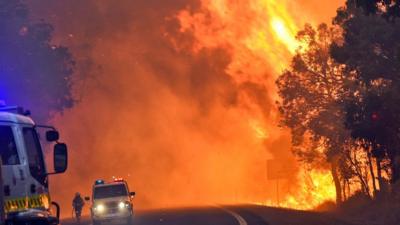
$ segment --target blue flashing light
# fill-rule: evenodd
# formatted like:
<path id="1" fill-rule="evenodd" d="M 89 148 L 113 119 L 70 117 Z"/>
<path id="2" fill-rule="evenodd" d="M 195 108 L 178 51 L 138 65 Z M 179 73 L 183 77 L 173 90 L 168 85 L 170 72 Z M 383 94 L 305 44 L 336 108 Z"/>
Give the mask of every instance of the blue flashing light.
<path id="1" fill-rule="evenodd" d="M 0 107 L 6 107 L 6 102 L 5 101 L 0 99 Z"/>
<path id="2" fill-rule="evenodd" d="M 105 183 L 104 180 L 98 179 L 100 180 L 96 180 L 95 183 L 95 185 L 101 185 Z"/>

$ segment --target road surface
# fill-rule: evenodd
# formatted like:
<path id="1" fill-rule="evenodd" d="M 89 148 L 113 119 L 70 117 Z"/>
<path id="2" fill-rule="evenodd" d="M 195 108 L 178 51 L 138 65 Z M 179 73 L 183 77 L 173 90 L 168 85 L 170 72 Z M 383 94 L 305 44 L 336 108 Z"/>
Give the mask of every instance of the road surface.
<path id="1" fill-rule="evenodd" d="M 193 208 L 171 209 L 164 209 L 148 211 L 138 211 L 135 216 L 133 222 L 134 225 L 358 225 L 338 220 L 329 214 L 308 212 L 282 209 L 258 206 L 229 206 L 225 207 L 213 207 Z M 61 224 L 64 225 L 72 225 L 77 224 L 70 220 L 63 220 Z M 88 218 L 84 218 L 80 225 L 90 225 L 91 223 Z"/>

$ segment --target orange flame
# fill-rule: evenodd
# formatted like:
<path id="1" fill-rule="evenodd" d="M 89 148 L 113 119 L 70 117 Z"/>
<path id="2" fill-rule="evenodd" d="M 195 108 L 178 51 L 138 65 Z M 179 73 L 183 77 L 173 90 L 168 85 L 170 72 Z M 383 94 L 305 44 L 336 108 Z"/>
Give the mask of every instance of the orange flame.
<path id="1" fill-rule="evenodd" d="M 327 201 L 335 201 L 336 196 L 335 187 L 333 184 L 332 175 L 327 171 L 313 171 L 307 172 L 303 170 L 298 174 L 300 183 L 300 187 L 297 193 L 292 195 L 287 196 L 283 204 L 284 207 L 306 210 L 311 209 L 322 204 Z"/>
<path id="2" fill-rule="evenodd" d="M 290 192 L 285 196 L 283 200 L 279 201 L 270 199 L 264 202 L 257 202 L 254 204 L 261 205 L 277 207 L 289 208 L 301 210 L 311 210 L 318 206 L 319 206 L 326 202 L 334 202 L 336 197 L 336 193 L 334 185 L 332 183 L 332 177 L 328 171 L 311 171 L 301 170 L 298 174 L 298 181 L 300 185 L 292 194 Z"/>
<path id="3" fill-rule="evenodd" d="M 319 21 L 304 21 L 311 16 L 292 11 L 295 8 L 300 9 L 300 5 L 290 8 L 289 2 L 293 7 L 293 1 L 261 0 L 201 0 L 201 10 L 194 12 L 185 9 L 178 14 L 182 32 L 190 32 L 195 39 L 194 53 L 204 48 L 223 48 L 231 54 L 231 62 L 225 70 L 238 84 L 253 82 L 265 86 L 269 91 L 270 102 L 274 102 L 278 99 L 274 82 L 278 76 L 289 63 L 299 44 L 295 37 L 301 26 L 307 22 L 312 24 Z M 324 202 L 335 199 L 335 188 L 330 173 L 326 171 L 313 171 L 308 173 L 301 169 L 297 177 L 299 185 L 294 195 L 289 192 L 281 206 L 300 209 L 309 209 L 315 207 Z M 277 109 L 273 109 L 266 117 L 253 101 L 244 95 L 240 100 L 247 110 L 244 113 L 256 138 L 269 141 L 278 139 L 282 134 L 275 124 L 278 119 Z M 272 153 L 276 149 L 268 149 Z M 273 204 L 270 200 L 267 204 Z"/>

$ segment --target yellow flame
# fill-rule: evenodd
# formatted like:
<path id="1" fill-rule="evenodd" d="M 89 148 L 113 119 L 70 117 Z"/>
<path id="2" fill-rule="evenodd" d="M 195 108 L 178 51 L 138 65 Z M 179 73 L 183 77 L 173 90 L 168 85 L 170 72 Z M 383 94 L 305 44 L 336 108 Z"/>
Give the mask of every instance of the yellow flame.
<path id="1" fill-rule="evenodd" d="M 298 173 L 299 186 L 293 193 L 288 195 L 278 204 L 277 201 L 270 200 L 263 202 L 257 202 L 256 204 L 276 207 L 291 208 L 301 210 L 310 210 L 315 208 L 324 203 L 329 201 L 334 202 L 336 198 L 336 191 L 334 186 L 332 177 L 329 171 L 317 171 L 315 170 L 307 171 L 303 169 Z"/>
<path id="2" fill-rule="evenodd" d="M 287 67 L 299 44 L 295 37 L 303 23 L 315 21 L 302 21 L 303 17 L 296 17 L 289 9 L 288 4 L 297 4 L 287 0 L 201 0 L 201 9 L 196 12 L 185 10 L 179 13 L 178 18 L 180 22 L 182 32 L 191 32 L 196 41 L 194 51 L 203 48 L 225 48 L 231 55 L 231 62 L 226 69 L 226 73 L 230 75 L 237 84 L 252 82 L 268 88 L 271 102 L 278 99 L 275 85 L 275 81 L 283 69 Z M 327 200 L 335 200 L 335 189 L 329 171 L 317 171 L 307 172 L 300 170 L 298 177 L 298 190 L 286 198 L 281 206 L 300 209 L 310 209 Z M 255 137 L 262 140 L 279 138 L 280 130 L 273 124 L 276 119 L 277 110 L 272 108 L 267 117 L 264 113 L 251 98 L 241 97 L 240 104 L 249 112 L 244 112 L 243 119 L 250 121 L 249 126 L 254 133 Z"/>
<path id="3" fill-rule="evenodd" d="M 294 37 L 294 36 L 288 29 L 284 21 L 279 18 L 273 18 L 271 22 L 271 25 L 276 35 L 286 46 L 291 53 L 295 53 L 296 49 L 299 47 L 299 43 L 298 42 Z"/>

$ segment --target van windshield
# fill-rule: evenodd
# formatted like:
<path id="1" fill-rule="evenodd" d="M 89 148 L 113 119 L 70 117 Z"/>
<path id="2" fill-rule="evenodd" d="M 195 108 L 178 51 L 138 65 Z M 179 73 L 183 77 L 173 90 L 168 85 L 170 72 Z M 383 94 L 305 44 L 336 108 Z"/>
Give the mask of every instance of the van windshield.
<path id="1" fill-rule="evenodd" d="M 96 199 L 109 198 L 123 196 L 127 196 L 128 194 L 125 184 L 118 184 L 120 185 L 101 186 L 95 187 L 94 189 L 93 198 Z"/>

